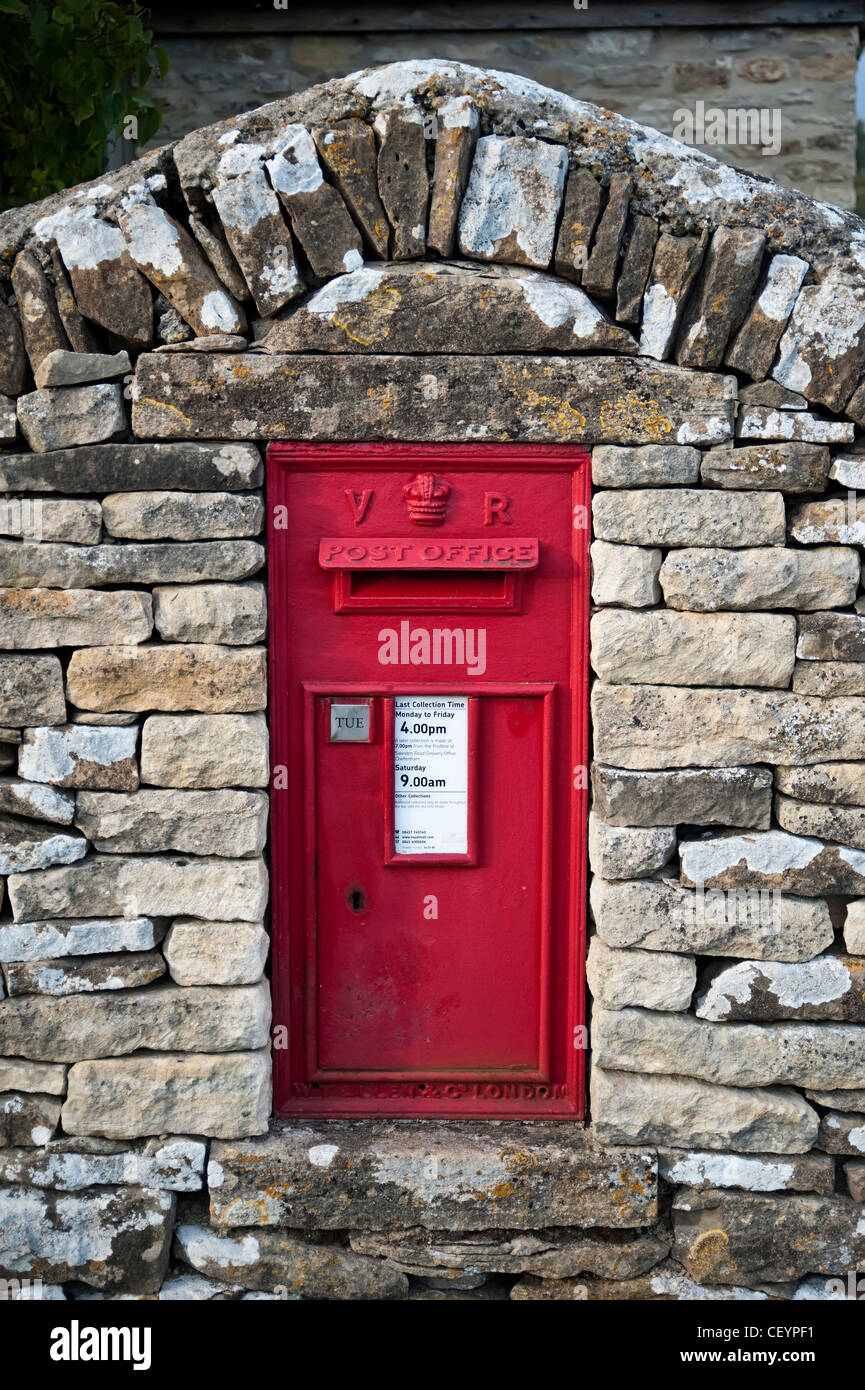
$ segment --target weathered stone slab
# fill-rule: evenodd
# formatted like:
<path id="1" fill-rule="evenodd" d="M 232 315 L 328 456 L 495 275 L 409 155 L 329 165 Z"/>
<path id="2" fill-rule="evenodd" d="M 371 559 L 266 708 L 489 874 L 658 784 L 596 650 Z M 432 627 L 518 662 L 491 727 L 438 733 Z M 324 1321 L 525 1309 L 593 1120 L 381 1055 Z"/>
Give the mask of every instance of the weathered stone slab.
<path id="1" fill-rule="evenodd" d="M 820 612 L 803 615 L 799 620 L 799 636 L 796 655 L 802 660 L 865 661 L 865 617 L 829 612 Z"/>
<path id="2" fill-rule="evenodd" d="M 865 381 L 861 381 L 845 406 L 845 414 L 861 426 L 865 420 Z"/>
<path id="3" fill-rule="evenodd" d="M 261 532 L 264 512 L 262 497 L 254 494 L 243 495 L 221 492 L 196 492 L 160 491 L 136 493 L 125 492 L 109 495 L 103 499 L 103 523 L 108 534 L 121 539 L 194 541 L 208 539 L 253 536 Z"/>
<path id="4" fill-rule="evenodd" d="M 426 168 L 426 140 L 424 115 L 420 107 L 408 101 L 385 105 L 376 115 L 374 125 L 378 138 L 377 178 L 379 194 L 393 230 L 392 255 L 396 261 L 424 256 L 426 243 L 426 230 L 429 189 Z"/>
<path id="5" fill-rule="evenodd" d="M 831 1111 L 821 1117 L 820 1132 L 815 1146 L 829 1154 L 865 1155 L 865 1124 L 862 1114 Z"/>
<path id="6" fill-rule="evenodd" d="M 785 534 L 784 498 L 780 492 L 768 493 L 657 488 L 649 490 L 597 492 L 593 500 L 594 534 L 602 539 L 640 545 L 745 547 L 767 545 L 783 545 Z"/>
<path id="7" fill-rule="evenodd" d="M 843 933 L 845 946 L 848 952 L 857 956 L 865 955 L 865 899 L 860 899 L 848 904 L 847 913 Z"/>
<path id="8" fill-rule="evenodd" d="M 830 463 L 828 447 L 819 444 L 779 442 L 748 445 L 744 447 L 719 446 L 704 454 L 701 469 L 703 481 L 722 487 L 776 490 L 793 493 L 822 491 L 825 487 Z"/>
<path id="9" fill-rule="evenodd" d="M 99 502 L 68 499 L 47 499 L 8 499 L 0 512 L 0 533 L 47 541 L 70 542 L 86 545 L 98 543 L 101 535 L 101 506 Z"/>
<path id="10" fill-rule="evenodd" d="M 60 1117 L 61 1101 L 57 1096 L 12 1092 L 0 1094 L 0 1151 L 5 1145 L 18 1146 L 45 1145 L 56 1131 Z"/>
<path id="11" fill-rule="evenodd" d="M 267 873 L 263 862 L 255 860 L 232 861 L 219 858 L 191 860 L 187 858 L 97 856 L 80 865 L 48 870 L 38 875 L 14 874 L 6 885 L 16 924 L 56 918 L 107 915 L 195 916 L 207 919 L 260 921 L 266 904 Z M 73 953 L 83 953 L 78 946 Z"/>
<path id="12" fill-rule="evenodd" d="M 600 1008 L 613 1009 L 634 1006 L 665 1011 L 679 1011 L 688 1009 L 696 982 L 696 963 L 692 956 L 671 953 L 633 950 L 619 950 L 606 946 L 599 936 L 591 938 L 587 961 L 587 980 L 593 999 Z"/>
<path id="13" fill-rule="evenodd" d="M 5 442 L 16 440 L 18 425 L 16 404 L 14 399 L 3 395 L 0 399 L 0 440 Z"/>
<path id="14" fill-rule="evenodd" d="M 206 336 L 213 332 L 242 333 L 246 327 L 245 314 L 224 287 L 188 232 L 156 204 L 136 203 L 118 218 L 131 260 L 167 299 L 198 336 Z"/>
<path id="15" fill-rule="evenodd" d="M 654 488 L 666 484 L 686 486 L 699 482 L 701 452 L 689 446 L 660 444 L 631 448 L 608 445 L 597 446 L 592 452 L 592 481 L 597 487 L 630 488 L 645 486 Z"/>
<path id="16" fill-rule="evenodd" d="M 775 1154 L 744 1154 L 670 1150 L 659 1152 L 659 1174 L 672 1184 L 698 1188 L 735 1188 L 753 1192 L 802 1191 L 828 1196 L 834 1192 L 834 1165 L 827 1155 L 812 1153 L 780 1157 Z"/>
<path id="17" fill-rule="evenodd" d="M 812 897 L 818 894 L 860 894 L 865 892 L 865 852 L 842 845 L 826 845 L 819 839 L 789 833 L 782 829 L 741 835 L 730 835 L 698 841 L 681 841 L 680 848 L 682 884 L 702 883 L 707 888 L 774 888 L 800 896 Z"/>
<path id="18" fill-rule="evenodd" d="M 143 1134 L 188 1133 L 218 1137 L 241 1137 L 265 1133 L 271 1108 L 269 1055 L 267 1050 L 185 1054 L 170 1052 L 79 1062 L 70 1069 L 68 1098 L 62 1110 L 63 1128 L 67 1134 L 100 1135 L 116 1139 L 134 1138 Z"/>
<path id="19" fill-rule="evenodd" d="M 123 919 L 98 919 L 0 922 L 0 962 L 42 961 L 51 959 L 127 951 L 147 952 L 158 944 L 164 933 L 164 927 L 143 916 Z"/>
<path id="20" fill-rule="evenodd" d="M 611 1154 L 583 1130 L 539 1122 L 487 1126 L 460 1121 L 441 1124 L 433 1120 L 423 1126 L 374 1119 L 360 1127 L 344 1121 L 298 1125 L 278 1122 L 264 1139 L 250 1143 L 220 1142 L 212 1145 L 208 1171 L 212 1221 L 228 1227 L 277 1226 L 304 1230 L 369 1228 L 390 1231 L 420 1226 L 437 1231 L 537 1230 L 552 1226 L 631 1228 L 654 1224 L 658 1212 L 654 1156 L 639 1149 L 623 1149 Z M 431 1155 L 438 1159 L 436 1180 L 431 1185 L 428 1174 Z"/>
<path id="21" fill-rule="evenodd" d="M 57 349 L 45 356 L 34 373 L 36 388 L 70 386 L 110 380 L 123 376 L 132 370 L 129 355 L 125 350 L 115 354 L 95 353 Z"/>
<path id="22" fill-rule="evenodd" d="M 67 360 L 66 369 L 77 372 L 82 369 L 72 361 L 73 356 L 88 355 L 105 358 L 117 358 L 121 354 L 103 354 L 102 344 L 94 328 L 82 315 L 76 303 L 71 284 L 58 249 L 55 243 L 49 251 L 50 272 L 58 311 L 73 352 Z M 38 380 L 36 385 L 59 384 L 63 382 L 51 383 Z M 127 353 L 126 371 L 130 370 Z"/>
<path id="23" fill-rule="evenodd" d="M 255 162 L 227 181 L 213 188 L 212 195 L 229 246 L 243 274 L 261 316 L 273 314 L 303 290 L 304 284 L 296 266 L 291 234 L 280 210 L 280 202 L 260 162 Z"/>
<path id="24" fill-rule="evenodd" d="M 809 268 L 808 262 L 798 257 L 780 253 L 772 257 L 763 276 L 754 302 L 726 353 L 725 360 L 727 365 L 757 380 L 766 377 L 771 369 L 777 347 L 795 305 L 802 282 Z"/>
<path id="25" fill-rule="evenodd" d="M 582 290 L 536 271 L 516 272 L 509 267 L 423 262 L 366 265 L 329 283 L 271 326 L 263 342 L 267 352 L 414 353 L 449 353 L 458 345 L 461 353 L 486 355 L 517 352 L 636 351 L 636 342 L 626 330 L 610 322 Z"/>
<path id="26" fill-rule="evenodd" d="M 795 410 L 807 410 L 808 403 L 805 397 L 782 386 L 771 379 L 754 381 L 746 385 L 740 385 L 738 395 L 740 405 L 763 405 L 774 409 Z"/>
<path id="27" fill-rule="evenodd" d="M 817 417 L 806 412 L 770 409 L 762 406 L 752 406 L 740 410 L 736 426 L 736 439 L 799 441 L 825 445 L 836 443 L 852 443 L 855 436 L 855 425 L 845 421 L 832 421 Z"/>
<path id="28" fill-rule="evenodd" d="M 781 766 L 775 769 L 775 786 L 779 791 L 803 801 L 832 804 L 865 806 L 865 763 L 845 762 L 826 762 L 807 767 Z"/>
<path id="29" fill-rule="evenodd" d="M 47 588 L 76 589 L 128 583 L 149 584 L 243 579 L 258 571 L 264 563 L 264 549 L 259 543 L 248 540 L 224 540 L 193 542 L 151 542 L 87 546 L 25 541 L 20 542 L 0 540 L 0 583 L 16 588 L 43 586 Z"/>
<path id="30" fill-rule="evenodd" d="M 167 1192 L 134 1188 L 120 1188 L 61 1195 L 14 1185 L 0 1190 L 0 1272 L 4 1277 L 17 1276 L 39 1277 L 48 1282 L 79 1281 L 107 1291 L 157 1292 L 168 1267 L 176 1198 Z"/>
<path id="31" fill-rule="evenodd" d="M 630 236 L 621 264 L 616 291 L 616 320 L 622 323 L 638 325 L 641 319 L 643 296 L 654 256 L 659 233 L 659 223 L 653 218 L 635 214 L 631 220 Z"/>
<path id="32" fill-rule="evenodd" d="M 661 601 L 661 592 L 657 577 L 661 566 L 662 554 L 660 549 L 615 544 L 596 539 L 591 546 L 592 578 L 592 599 L 595 604 L 624 606 L 637 608 L 650 606 Z"/>
<path id="33" fill-rule="evenodd" d="M 134 591 L 97 592 L 83 588 L 69 587 L 61 591 L 51 588 L 32 587 L 28 588 L 0 588 L 0 647 L 8 650 L 53 647 L 102 645 L 108 642 L 134 643 L 148 639 L 153 629 L 152 604 L 150 594 Z M 0 547 L 16 543 L 0 542 Z M 0 555 L 0 570 L 4 560 Z"/>
<path id="34" fill-rule="evenodd" d="M 250 296 L 250 292 L 236 259 L 228 245 L 220 223 L 216 218 L 207 220 L 202 216 L 192 213 L 188 219 L 189 229 L 202 248 L 206 257 L 216 270 L 217 276 L 237 301 L 247 300 Z M 187 332 L 191 332 L 187 325 L 183 325 Z"/>
<path id="35" fill-rule="evenodd" d="M 48 821 L 66 825 L 71 824 L 74 816 L 75 802 L 74 797 L 34 782 L 23 781 L 13 777 L 0 777 L 0 812 L 16 813 L 34 820 Z"/>
<path id="36" fill-rule="evenodd" d="M 674 1230 L 673 1256 L 699 1284 L 724 1284 L 745 1285 L 796 1279 L 817 1270 L 823 1274 L 846 1274 L 865 1255 L 865 1231 L 861 1226 L 861 1209 L 846 1196 L 783 1195 L 779 1196 L 692 1189 L 675 1195 L 672 1210 Z"/>
<path id="37" fill-rule="evenodd" d="M 19 1091 L 49 1095 L 64 1095 L 66 1090 L 66 1077 L 68 1068 L 64 1065 L 58 1064 L 33 1062 L 16 1058 L 1 1058 L 0 1063 L 0 1092 Z M 8 1180 L 0 1171 L 0 1183 Z M 4 1162 L 9 1156 L 3 1155 Z"/>
<path id="38" fill-rule="evenodd" d="M 696 1016 L 716 1022 L 726 1020 L 824 1019 L 848 1022 L 865 1022 L 865 1002 L 863 998 L 863 963 L 860 959 L 833 952 L 803 963 L 741 961 L 733 965 L 710 965 L 702 975 L 695 1008 Z"/>
<path id="39" fill-rule="evenodd" d="M 119 791 L 134 791 L 138 785 L 138 771 L 136 755 L 137 726 L 101 728 L 84 725 L 49 726 L 26 729 L 19 754 L 19 774 L 33 782 L 68 788 L 86 788 Z"/>
<path id="40" fill-rule="evenodd" d="M 599 677 L 614 684 L 650 683 L 663 685 L 748 686 L 788 687 L 795 662 L 796 620 L 792 615 L 710 614 L 656 610 L 647 613 L 609 607 L 591 618 L 591 662 Z"/>
<path id="41" fill-rule="evenodd" d="M 77 798 L 75 823 L 99 851 L 110 853 L 151 853 L 170 850 L 199 855 L 216 855 L 231 858 L 248 858 L 262 853 L 266 839 L 268 800 L 264 793 L 228 790 L 159 790 L 146 788 L 130 793 L 104 791 L 82 791 Z"/>
<path id="42" fill-rule="evenodd" d="M 554 270 L 557 275 L 579 283 L 588 258 L 593 234 L 600 212 L 602 195 L 600 183 L 587 171 L 573 167 L 567 176 L 561 220 L 554 255 Z"/>
<path id="43" fill-rule="evenodd" d="M 641 335 L 638 352 L 661 362 L 670 355 L 686 300 L 703 258 L 707 236 L 675 236 L 665 231 L 658 238 L 648 283 L 643 299 Z"/>
<path id="44" fill-rule="evenodd" d="M 188 1052 L 232 1052 L 266 1047 L 270 1020 L 270 998 L 266 984 L 225 989 L 206 987 L 182 987 L 163 981 L 146 988 L 94 994 L 74 994 L 66 997 L 28 996 L 6 1000 L 0 1014 L 0 1047 L 5 1052 L 44 1061 L 77 1061 L 126 1055 L 140 1049 Z M 70 1098 L 74 1095 L 69 1074 Z"/>
<path id="45" fill-rule="evenodd" d="M 824 697 L 865 695 L 865 663 L 855 662 L 831 662 L 797 661 L 793 676 L 792 689 L 799 693 Z"/>
<path id="46" fill-rule="evenodd" d="M 821 404 L 840 412 L 858 384 L 865 358 L 865 288 L 847 281 L 827 277 L 818 284 L 802 286 L 788 325 L 780 341 L 777 361 L 772 372 L 773 378 L 781 384 L 804 395 L 809 401 Z"/>
<path id="47" fill-rule="evenodd" d="M 789 524 L 791 537 L 806 545 L 813 545 L 828 542 L 839 542 L 851 545 L 865 545 L 865 500 L 849 496 L 845 499 L 834 497 L 799 505 L 792 511 Z"/>
<path id="48" fill-rule="evenodd" d="M 720 366 L 730 336 L 738 328 L 748 309 L 752 290 L 758 275 L 766 239 L 764 233 L 755 229 L 720 226 L 714 230 L 701 270 L 699 280 L 684 312 L 676 352 L 679 365 L 704 368 Z"/>
<path id="49" fill-rule="evenodd" d="M 642 1009 L 598 1010 L 593 1011 L 592 1046 L 596 1064 L 608 1069 L 688 1076 L 720 1085 L 741 1086 L 797 1085 L 811 1088 L 855 1086 L 861 1078 L 865 1043 L 865 1029 L 854 1025 L 794 1023 L 752 1024 L 709 1023 L 684 1013 L 657 1013 Z M 11 1000 L 6 1009 L 16 1007 Z"/>
<path id="50" fill-rule="evenodd" d="M 121 232 L 118 227 L 94 215 L 90 206 L 77 215 L 67 210 L 50 219 L 51 226 L 40 223 L 40 230 L 55 237 L 63 263 L 69 275 L 77 307 L 82 314 L 136 351 L 146 347 L 153 341 L 153 312 L 150 286 L 131 261 Z"/>
<path id="51" fill-rule="evenodd" d="M 408 1278 L 386 1261 L 367 1257 L 333 1244 L 315 1244 L 277 1231 L 259 1231 L 237 1235 L 220 1233 L 205 1225 L 182 1224 L 177 1227 L 174 1245 L 175 1256 L 208 1277 L 231 1281 L 249 1289 L 269 1291 L 277 1287 L 288 1288 L 306 1299 L 369 1300 L 401 1299 L 408 1293 Z"/>
<path id="52" fill-rule="evenodd" d="M 360 120 L 347 118 L 312 130 L 319 156 L 326 170 L 341 193 L 355 221 L 360 228 L 374 254 L 387 259 L 390 230 L 387 216 L 379 195 L 376 170 L 377 156 L 373 129 Z"/>
<path id="53" fill-rule="evenodd" d="M 562 200 L 568 163 L 567 151 L 564 147 L 526 137 L 504 138 L 492 135 L 478 139 L 468 185 L 460 211 L 458 242 L 460 253 L 475 259 L 520 263 L 544 269 L 549 265 L 553 254 L 557 219 Z"/>
<path id="54" fill-rule="evenodd" d="M 342 198 L 335 188 L 324 181 L 312 136 L 303 125 L 291 124 L 286 127 L 280 138 L 277 153 L 266 162 L 270 179 L 290 220 L 292 229 L 315 276 L 324 279 L 355 269 L 362 263 L 362 241 Z"/>
<path id="55" fill-rule="evenodd" d="M 582 284 L 588 292 L 605 299 L 612 299 L 615 290 L 619 257 L 625 233 L 632 187 L 631 176 L 625 173 L 615 173 L 610 177 L 607 202 L 597 228 L 591 253 L 583 269 Z"/>
<path id="56" fill-rule="evenodd" d="M 7 1149 L 0 1156 L 0 1185 L 23 1184 L 30 1187 L 72 1191 L 104 1186 L 135 1186 L 172 1191 L 190 1192 L 202 1189 L 207 1146 L 200 1140 L 188 1138 L 149 1140 L 131 1147 L 104 1142 L 65 1138 L 58 1141 L 51 1141 L 40 1151 Z"/>
<path id="57" fill-rule="evenodd" d="M 807 961 L 832 944 L 835 935 L 827 903 L 819 899 L 802 900 L 769 894 L 731 895 L 720 893 L 694 893 L 667 879 L 608 882 L 596 876 L 591 886 L 590 901 L 598 936 L 610 947 L 728 956 L 771 960 Z"/>
<path id="58" fill-rule="evenodd" d="M 453 253 L 459 211 L 479 133 L 479 116 L 474 104 L 468 97 L 456 96 L 442 103 L 436 113 L 435 160 L 428 221 L 427 246 L 445 258 Z"/>
<path id="59" fill-rule="evenodd" d="M 769 1293 L 725 1286 L 709 1289 L 703 1288 L 681 1272 L 681 1267 L 672 1261 L 664 1261 L 648 1274 L 631 1279 L 613 1280 L 591 1278 L 549 1279 L 525 1275 L 512 1286 L 509 1297 L 515 1301 L 624 1301 L 675 1302 L 692 1301 L 767 1301 Z"/>
<path id="60" fill-rule="evenodd" d="M 650 875 L 669 861 L 676 849 L 676 826 L 641 828 L 619 827 L 608 825 L 592 811 L 589 818 L 589 858 L 592 870 L 608 879 L 632 879 Z"/>
<path id="61" fill-rule="evenodd" d="M 247 438 L 366 441 L 373 437 L 406 440 L 465 440 L 466 421 L 476 421 L 475 437 L 563 442 L 713 444 L 731 437 L 734 381 L 670 366 L 658 367 L 630 358 L 515 357 L 394 355 L 206 355 L 168 353 L 142 355 L 137 366 L 138 397 L 133 406 L 135 433 L 157 438 L 216 438 L 235 426 Z"/>
<path id="62" fill-rule="evenodd" d="M 860 1204 L 865 1200 L 865 1161 L 854 1160 L 843 1165 L 844 1172 L 849 1193 L 853 1200 Z"/>
<path id="63" fill-rule="evenodd" d="M 92 648 L 74 652 L 67 671 L 68 698 L 80 708 L 102 710 L 196 710 L 206 712 L 249 712 L 266 707 L 265 650 L 261 647 L 238 649 L 211 644 L 181 644 Z"/>
<path id="64" fill-rule="evenodd" d="M 719 824 L 748 828 L 768 829 L 770 823 L 772 774 L 769 769 L 756 767 L 693 769 L 678 771 L 637 771 L 592 764 L 593 809 L 609 823 L 632 826 L 674 824 L 706 825 Z"/>
<path id="65" fill-rule="evenodd" d="M 218 584 L 159 586 L 153 590 L 154 618 L 157 631 L 167 641 L 245 645 L 261 642 L 265 636 L 267 625 L 267 598 L 265 586 L 255 583 L 239 584 Z"/>
<path id="66" fill-rule="evenodd" d="M 41 453 L 81 445 L 88 445 L 119 438 L 126 434 L 128 425 L 120 386 L 113 384 L 52 388 L 37 390 L 18 397 L 17 406 L 18 422 L 32 450 Z"/>
<path id="67" fill-rule="evenodd" d="M 11 874 L 50 867 L 59 864 L 70 864 L 83 857 L 88 847 L 85 839 L 73 831 L 56 829 L 34 821 L 20 820 L 10 816 L 0 814 L 0 875 Z"/>
<path id="68" fill-rule="evenodd" d="M 739 549 L 707 547 L 674 550 L 665 558 L 659 577 L 667 606 L 692 612 L 782 608 L 806 610 L 851 604 L 859 587 L 859 554 L 851 547 L 823 547 L 810 551 L 774 546 Z M 754 620 L 759 624 L 772 622 L 768 617 Z M 743 676 L 738 685 L 755 683 Z"/>
<path id="69" fill-rule="evenodd" d="M 780 826 L 796 835 L 813 836 L 851 846 L 859 851 L 865 849 L 865 807 L 838 806 L 800 801 L 784 795 L 776 795 L 775 800 L 775 814 Z"/>
<path id="70" fill-rule="evenodd" d="M 660 1076 L 607 1070 L 593 1063 L 591 1074 L 591 1109 L 595 1131 L 602 1143 L 624 1144 L 631 1143 L 698 1148 L 725 1152 L 732 1148 L 747 1153 L 801 1154 L 811 1148 L 819 1128 L 817 1114 L 795 1090 L 780 1087 L 750 1088 L 720 1086 L 675 1075 Z"/>
<path id="71" fill-rule="evenodd" d="M 25 250 L 17 256 L 11 272 L 12 287 L 15 293 L 26 352 L 34 375 L 44 359 L 54 351 L 68 349 L 69 343 L 60 318 L 52 288 L 36 256 Z"/>
<path id="72" fill-rule="evenodd" d="M 172 444 L 144 443 L 92 445 L 40 454 L 3 454 L 0 458 L 0 487 L 5 491 L 106 493 L 121 490 L 134 492 L 146 489 L 178 488 L 201 491 L 224 489 L 235 491 L 259 486 L 263 479 L 263 468 L 258 450 L 253 444 L 203 444 L 179 441 Z"/>
<path id="73" fill-rule="evenodd" d="M 592 701 L 596 758 L 609 765 L 634 768 L 731 766 L 764 762 L 783 765 L 820 763 L 834 759 L 865 759 L 865 701 L 855 698 L 822 699 L 789 693 L 736 690 L 677 689 L 663 686 L 612 686 L 598 681 L 593 689 Z"/>
<path id="74" fill-rule="evenodd" d="M 31 994 L 58 996 L 133 988 L 148 985 L 166 973 L 165 960 L 159 952 L 145 953 L 136 952 L 118 955 L 82 957 L 58 961 L 23 962 L 5 965 L 4 973 L 10 998 Z"/>
<path id="75" fill-rule="evenodd" d="M 236 985 L 257 983 L 261 979 L 269 947 L 268 937 L 261 923 L 210 921 L 180 918 L 172 924 L 163 947 L 172 980 L 179 985 Z"/>
<path id="76" fill-rule="evenodd" d="M 3 301 L 0 305 L 0 392 L 12 398 L 22 391 L 26 379 L 28 362 L 25 351 L 20 321 L 16 313 Z"/>
<path id="77" fill-rule="evenodd" d="M 143 724 L 141 756 L 143 781 L 154 785 L 178 787 L 267 786 L 269 781 L 268 734 L 265 717 L 261 714 L 220 715 L 150 716 Z"/>
<path id="78" fill-rule="evenodd" d="M 571 1231 L 566 1228 L 552 1228 L 537 1234 L 517 1234 L 499 1231 L 477 1232 L 461 1235 L 445 1231 L 435 1232 L 418 1228 L 392 1233 L 384 1231 L 355 1231 L 350 1234 L 351 1248 L 356 1252 L 387 1260 L 389 1267 L 426 1282 L 433 1279 L 439 1288 L 467 1287 L 460 1279 L 498 1273 L 510 1274 L 526 1272 L 538 1275 L 545 1282 L 587 1271 L 611 1279 L 629 1278 L 651 1268 L 668 1253 L 671 1236 L 667 1226 L 638 1230 L 595 1230 Z"/>

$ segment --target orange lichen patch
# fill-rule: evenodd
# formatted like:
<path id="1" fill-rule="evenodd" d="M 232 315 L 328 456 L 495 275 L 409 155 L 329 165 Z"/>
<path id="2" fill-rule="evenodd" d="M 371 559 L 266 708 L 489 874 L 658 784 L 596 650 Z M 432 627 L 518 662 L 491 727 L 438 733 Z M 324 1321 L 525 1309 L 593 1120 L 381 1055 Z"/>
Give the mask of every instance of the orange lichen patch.
<path id="1" fill-rule="evenodd" d="M 689 1273 L 698 1283 L 707 1280 L 722 1269 L 727 1276 L 738 1267 L 730 1258 L 728 1250 L 729 1244 L 729 1237 L 726 1232 L 719 1228 L 706 1231 L 696 1237 L 688 1252 L 687 1267 Z"/>
<path id="2" fill-rule="evenodd" d="M 388 386 L 372 386 L 367 388 L 366 394 L 368 398 L 377 402 L 379 408 L 382 412 L 386 412 L 392 408 L 394 404 L 394 399 Z"/>
<path id="3" fill-rule="evenodd" d="M 349 339 L 365 347 L 389 337 L 389 320 L 403 298 L 397 290 L 379 285 L 364 298 L 334 313 L 331 320 L 335 327 L 341 328 Z"/>
<path id="4" fill-rule="evenodd" d="M 571 438 L 575 432 L 582 432 L 586 426 L 586 417 L 563 398 L 550 395 L 542 395 L 531 387 L 525 395 L 525 404 L 528 409 L 537 413 L 546 425 L 555 432 Z"/>
<path id="5" fill-rule="evenodd" d="M 231 375 L 236 379 L 252 378 L 255 374 L 253 368 L 240 359 L 231 369 Z"/>
<path id="6" fill-rule="evenodd" d="M 629 391 L 614 401 L 605 401 L 601 407 L 600 416 L 602 429 L 605 433 L 609 431 L 611 436 L 626 438 L 631 431 L 642 436 L 648 435 L 657 442 L 672 431 L 671 422 L 661 414 L 661 407 L 657 400 L 640 397 L 636 391 Z"/>
<path id="7" fill-rule="evenodd" d="M 134 404 L 141 406 L 150 405 L 168 411 L 179 417 L 188 426 L 192 427 L 192 420 L 184 414 L 176 407 L 168 403 L 157 400 L 153 398 L 143 398 Z"/>
<path id="8" fill-rule="evenodd" d="M 537 1166 L 538 1161 L 535 1155 L 526 1154 L 520 1151 L 502 1150 L 498 1155 L 500 1160 L 508 1170 L 515 1173 L 528 1172 Z"/>

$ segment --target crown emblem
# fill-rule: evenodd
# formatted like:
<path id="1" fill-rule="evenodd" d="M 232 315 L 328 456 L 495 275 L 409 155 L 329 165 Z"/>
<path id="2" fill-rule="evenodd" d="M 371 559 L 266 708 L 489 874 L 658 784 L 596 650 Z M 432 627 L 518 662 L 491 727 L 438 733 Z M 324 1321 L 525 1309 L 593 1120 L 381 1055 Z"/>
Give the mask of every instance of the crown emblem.
<path id="1" fill-rule="evenodd" d="M 403 490 L 408 507 L 409 519 L 413 524 L 433 526 L 442 524 L 445 520 L 451 486 L 431 473 L 419 473 L 410 484 L 406 485 Z"/>

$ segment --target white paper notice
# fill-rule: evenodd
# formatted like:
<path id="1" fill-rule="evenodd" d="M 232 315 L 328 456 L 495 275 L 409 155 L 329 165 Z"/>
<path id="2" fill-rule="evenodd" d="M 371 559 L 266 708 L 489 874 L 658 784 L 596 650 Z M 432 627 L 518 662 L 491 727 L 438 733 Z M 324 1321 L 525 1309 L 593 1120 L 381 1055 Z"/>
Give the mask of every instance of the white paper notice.
<path id="1" fill-rule="evenodd" d="M 394 849 L 396 854 L 466 854 L 468 849 L 468 697 L 397 697 L 394 702 Z"/>

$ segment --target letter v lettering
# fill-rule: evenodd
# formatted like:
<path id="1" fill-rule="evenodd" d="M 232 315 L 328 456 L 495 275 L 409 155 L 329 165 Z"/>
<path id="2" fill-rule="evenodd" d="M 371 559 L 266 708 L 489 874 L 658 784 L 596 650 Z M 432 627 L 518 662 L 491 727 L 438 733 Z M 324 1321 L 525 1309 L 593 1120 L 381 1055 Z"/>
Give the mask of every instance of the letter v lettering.
<path id="1" fill-rule="evenodd" d="M 350 489 L 345 489 L 345 496 L 355 525 L 359 525 L 364 521 L 366 513 L 374 496 L 374 491 L 370 489 L 364 490 L 359 494 Z"/>

